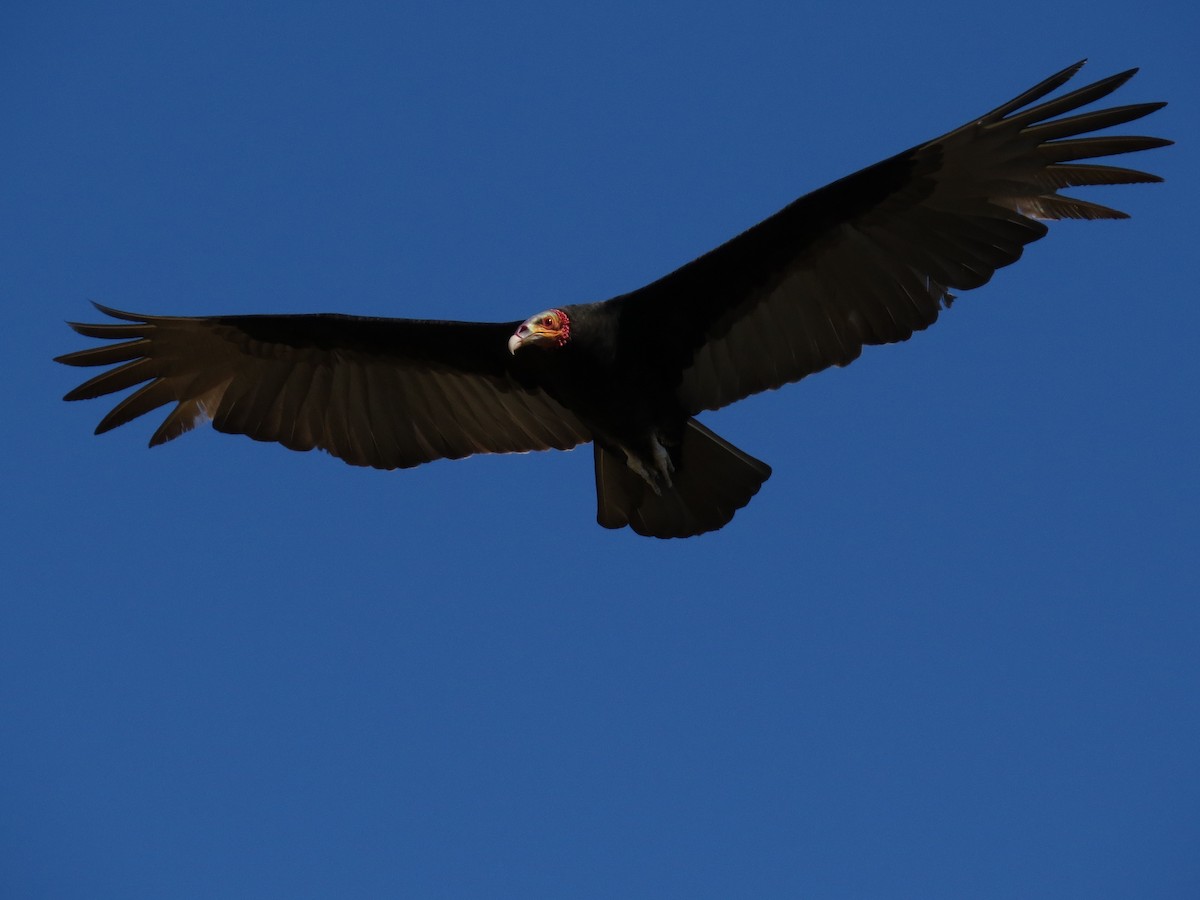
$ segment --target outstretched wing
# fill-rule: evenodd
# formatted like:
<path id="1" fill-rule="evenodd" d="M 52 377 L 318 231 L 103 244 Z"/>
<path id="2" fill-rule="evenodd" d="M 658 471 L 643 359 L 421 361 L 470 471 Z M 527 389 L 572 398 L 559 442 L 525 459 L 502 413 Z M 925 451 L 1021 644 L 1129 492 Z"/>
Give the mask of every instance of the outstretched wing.
<path id="1" fill-rule="evenodd" d="M 1172 142 L 1148 136 L 1079 136 L 1141 118 L 1166 104 L 1142 103 L 1056 118 L 1112 93 L 1137 71 L 1124 72 L 1027 109 L 1070 79 L 1083 62 L 1060 72 L 971 123 L 804 196 L 732 240 L 648 286 L 613 300 L 619 309 L 623 341 L 630 352 L 658 367 L 660 377 L 674 385 L 687 412 L 694 414 L 856 359 L 864 345 L 902 341 L 933 323 L 953 298 L 950 289 L 973 289 L 988 281 L 996 269 L 1016 262 L 1026 244 L 1046 234 L 1045 218 L 1125 218 L 1124 212 L 1058 194 L 1065 187 L 1161 181 L 1156 175 L 1081 160 L 1161 147 Z"/>
<path id="2" fill-rule="evenodd" d="M 311 315 L 203 317 L 168 317 L 131 314 L 97 305 L 100 310 L 124 324 L 69 324 L 84 336 L 121 341 L 57 357 L 58 362 L 79 366 L 115 365 L 67 394 L 66 400 L 89 399 L 146 383 L 118 403 L 101 421 L 95 432 L 102 433 L 167 404 L 177 404 L 150 438 L 151 446 L 171 440 L 210 417 L 216 430 L 277 442 L 295 450 L 323 449 L 351 464 L 387 469 L 415 466 L 438 458 L 461 458 L 472 454 L 567 449 L 592 438 L 586 426 L 536 386 L 536 378 L 507 351 L 507 339 L 517 325 Z"/>

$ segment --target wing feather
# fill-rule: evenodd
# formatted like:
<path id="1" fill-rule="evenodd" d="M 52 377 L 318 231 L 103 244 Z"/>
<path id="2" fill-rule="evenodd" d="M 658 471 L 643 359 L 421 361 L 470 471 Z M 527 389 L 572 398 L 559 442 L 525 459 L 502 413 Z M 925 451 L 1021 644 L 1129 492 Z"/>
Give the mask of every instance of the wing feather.
<path id="1" fill-rule="evenodd" d="M 58 360 L 73 366 L 112 366 L 68 393 L 66 399 L 90 399 L 138 387 L 103 417 L 97 431 L 107 431 L 168 404 L 176 404 L 151 436 L 151 446 L 172 440 L 208 417 L 217 430 L 279 443 L 294 450 L 322 449 L 352 464 L 387 469 L 414 466 L 437 458 L 459 458 L 476 453 L 523 452 L 553 448 L 566 449 L 591 439 L 588 428 L 538 386 L 535 374 L 507 352 L 506 341 L 515 325 L 365 318 L 329 315 L 201 317 L 163 317 L 129 313 L 96 305 L 100 310 L 123 324 L 70 323 L 81 335 L 120 342 L 68 353 Z"/>

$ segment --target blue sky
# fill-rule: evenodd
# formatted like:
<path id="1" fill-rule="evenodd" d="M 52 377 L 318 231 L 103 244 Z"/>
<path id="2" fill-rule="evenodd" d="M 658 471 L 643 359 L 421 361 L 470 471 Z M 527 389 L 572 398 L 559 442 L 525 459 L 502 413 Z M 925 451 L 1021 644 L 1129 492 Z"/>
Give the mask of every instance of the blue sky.
<path id="1" fill-rule="evenodd" d="M 668 5 L 223 3 L 40 3 L 0 12 L 1 289 L 5 303 L 5 598 L 0 606 L 0 887 L 6 897 L 1195 897 L 1200 889 L 1200 580 L 1197 576 L 1196 271 L 1197 13 L 1184 5 L 1100 3 L 727 5 L 723 11 Z M 590 451 L 482 458 L 386 474 L 203 430 L 149 452 L 150 420 L 92 438 L 103 404 L 59 402 L 80 376 L 49 358 L 88 344 L 61 323 L 94 318 L 87 300 L 153 313 L 321 312 L 498 320 L 624 292 L 673 269 L 812 188 L 965 122 L 1085 55 L 1087 80 L 1142 65 L 1115 102 L 1172 101 L 1137 129 L 1178 141 L 1137 161 L 1169 181 L 1087 194 L 1134 214 L 1129 222 L 1065 223 L 913 341 L 705 418 L 710 426 L 774 467 L 773 479 L 727 529 L 700 539 L 662 543 L 596 527 Z"/>

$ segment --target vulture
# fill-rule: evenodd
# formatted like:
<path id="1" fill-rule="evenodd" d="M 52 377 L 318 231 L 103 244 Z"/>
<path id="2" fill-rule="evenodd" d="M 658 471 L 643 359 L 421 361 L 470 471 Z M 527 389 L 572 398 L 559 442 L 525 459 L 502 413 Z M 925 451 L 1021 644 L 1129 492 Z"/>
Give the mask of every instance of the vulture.
<path id="1" fill-rule="evenodd" d="M 979 287 L 1047 232 L 1044 220 L 1126 218 L 1121 211 L 1058 193 L 1072 187 L 1162 181 L 1156 175 L 1090 160 L 1169 145 L 1163 138 L 1092 133 L 1139 119 L 1166 104 L 1142 103 L 1076 112 L 1121 87 L 1136 68 L 1045 100 L 1078 72 L 1080 61 L 965 125 L 807 194 L 727 242 L 644 287 L 600 302 L 562 304 L 519 321 L 492 323 L 321 314 L 184 317 L 135 314 L 95 304 L 114 323 L 68 323 L 78 334 L 110 342 L 56 357 L 69 366 L 111 366 L 67 394 L 65 400 L 90 399 L 136 387 L 98 423 L 97 435 L 168 404 L 175 404 L 150 438 L 151 447 L 174 439 L 208 418 L 216 429 L 301 450 L 320 448 L 352 465 L 392 469 L 478 454 L 566 449 L 592 442 L 599 525 L 660 538 L 685 537 L 720 529 L 759 491 L 772 469 L 701 424 L 695 416 L 857 358 L 865 346 L 903 341 L 932 324 L 960 291 Z"/>

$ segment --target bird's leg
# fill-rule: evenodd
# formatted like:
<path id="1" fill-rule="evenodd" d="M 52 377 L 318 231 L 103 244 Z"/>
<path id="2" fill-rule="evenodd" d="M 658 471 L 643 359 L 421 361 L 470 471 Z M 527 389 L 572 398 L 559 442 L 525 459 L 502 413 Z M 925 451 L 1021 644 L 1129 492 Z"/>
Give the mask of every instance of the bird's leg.
<path id="1" fill-rule="evenodd" d="M 656 435 L 651 437 L 650 446 L 651 465 L 640 455 L 624 447 L 627 465 L 645 481 L 657 495 L 662 495 L 663 491 L 671 487 L 674 468 L 669 452 Z"/>
<path id="2" fill-rule="evenodd" d="M 658 470 L 669 484 L 671 480 L 670 476 L 674 473 L 674 466 L 668 450 L 659 439 L 656 434 L 652 440 L 651 447 L 657 472 Z"/>

